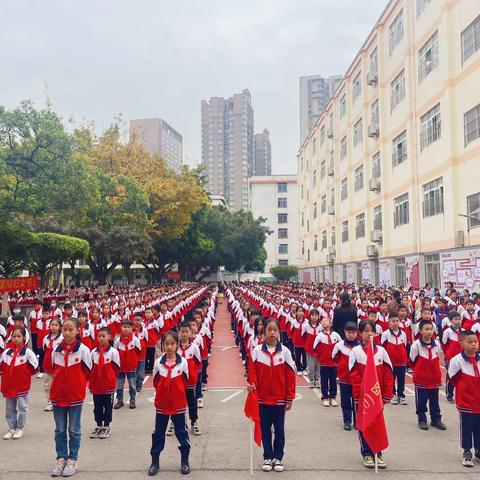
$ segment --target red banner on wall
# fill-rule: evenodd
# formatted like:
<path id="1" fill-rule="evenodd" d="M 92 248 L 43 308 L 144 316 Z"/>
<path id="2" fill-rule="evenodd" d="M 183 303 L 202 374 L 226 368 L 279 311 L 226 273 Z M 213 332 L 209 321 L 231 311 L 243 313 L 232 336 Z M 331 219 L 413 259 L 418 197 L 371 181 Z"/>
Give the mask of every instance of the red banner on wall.
<path id="1" fill-rule="evenodd" d="M 12 292 L 20 290 L 25 291 L 38 290 L 38 276 L 29 276 L 27 277 L 5 278 L 0 278 L 0 292 Z"/>

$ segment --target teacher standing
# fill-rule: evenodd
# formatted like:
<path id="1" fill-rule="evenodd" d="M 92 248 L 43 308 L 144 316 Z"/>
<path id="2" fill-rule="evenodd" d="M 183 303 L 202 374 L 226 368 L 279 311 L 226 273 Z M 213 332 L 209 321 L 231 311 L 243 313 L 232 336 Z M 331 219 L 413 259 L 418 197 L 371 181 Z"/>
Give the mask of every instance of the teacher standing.
<path id="1" fill-rule="evenodd" d="M 348 293 L 343 293 L 339 295 L 340 302 L 340 306 L 334 309 L 333 318 L 333 322 L 332 329 L 336 332 L 343 338 L 345 337 L 344 330 L 346 323 L 352 322 L 356 324 L 358 323 L 357 310 L 355 306 L 351 303 L 351 299 Z"/>

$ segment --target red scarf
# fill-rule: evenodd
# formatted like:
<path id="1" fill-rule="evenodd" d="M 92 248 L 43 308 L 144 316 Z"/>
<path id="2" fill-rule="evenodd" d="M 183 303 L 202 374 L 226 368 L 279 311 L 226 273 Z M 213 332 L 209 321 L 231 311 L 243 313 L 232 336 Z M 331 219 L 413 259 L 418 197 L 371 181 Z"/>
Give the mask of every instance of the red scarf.
<path id="1" fill-rule="evenodd" d="M 13 353 L 12 360 L 10 366 L 10 367 L 7 372 L 8 372 L 8 376 L 7 379 L 9 383 L 14 373 L 14 370 L 16 359 L 18 355 L 22 350 L 24 348 L 24 344 L 19 347 L 12 346 Z"/>
<path id="2" fill-rule="evenodd" d="M 99 346 L 98 349 L 99 353 L 98 364 L 100 368 L 104 366 L 105 362 L 105 359 L 104 354 L 109 347 L 109 345 L 108 345 L 104 348 L 103 348 Z"/>

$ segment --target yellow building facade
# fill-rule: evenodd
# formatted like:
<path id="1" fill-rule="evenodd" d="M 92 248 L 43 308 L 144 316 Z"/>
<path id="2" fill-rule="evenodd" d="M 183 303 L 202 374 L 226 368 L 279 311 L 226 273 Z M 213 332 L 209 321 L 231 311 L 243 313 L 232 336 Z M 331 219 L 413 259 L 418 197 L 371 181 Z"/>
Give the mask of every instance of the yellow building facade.
<path id="1" fill-rule="evenodd" d="M 447 281 L 452 281 L 460 288 L 480 289 L 480 0 L 391 0 L 351 65 L 326 108 L 310 132 L 297 154 L 300 281 L 370 281 L 374 283 L 419 287 L 428 282 L 440 287 Z"/>

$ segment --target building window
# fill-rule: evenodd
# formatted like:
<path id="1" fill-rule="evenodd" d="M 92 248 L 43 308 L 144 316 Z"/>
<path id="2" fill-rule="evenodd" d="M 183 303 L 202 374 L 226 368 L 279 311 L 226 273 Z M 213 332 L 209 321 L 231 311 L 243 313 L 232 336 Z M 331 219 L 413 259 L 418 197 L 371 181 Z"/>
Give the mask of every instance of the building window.
<path id="1" fill-rule="evenodd" d="M 345 116 L 346 112 L 346 107 L 347 109 L 346 102 L 346 94 L 345 94 L 341 97 L 340 101 L 339 114 L 340 118 L 344 118 L 342 117 Z"/>
<path id="2" fill-rule="evenodd" d="M 278 247 L 278 253 L 281 254 L 288 254 L 288 244 L 279 244 Z"/>
<path id="3" fill-rule="evenodd" d="M 314 251 L 317 251 L 318 249 L 318 236 L 316 235 L 314 235 Z"/>
<path id="4" fill-rule="evenodd" d="M 480 137 L 480 104 L 475 107 L 469 111 L 464 114 L 464 131 L 465 147 L 471 142 L 475 140 Z"/>
<path id="5" fill-rule="evenodd" d="M 305 247 L 304 242 L 302 239 L 301 254 L 303 258 L 305 251 Z"/>
<path id="6" fill-rule="evenodd" d="M 341 201 L 346 200 L 348 197 L 348 176 L 341 181 Z"/>
<path id="7" fill-rule="evenodd" d="M 421 15 L 426 8 L 430 2 L 430 0 L 417 0 L 417 18 Z"/>
<path id="8" fill-rule="evenodd" d="M 439 63 L 439 51 L 438 34 L 437 30 L 422 47 L 419 51 L 419 83 L 424 79 L 434 70 L 438 67 Z"/>
<path id="9" fill-rule="evenodd" d="M 362 88 L 361 71 L 356 75 L 356 76 L 353 81 L 352 92 L 353 103 L 354 103 L 356 99 L 360 96 L 362 92 Z"/>
<path id="10" fill-rule="evenodd" d="M 426 283 L 430 283 L 434 287 L 440 287 L 441 283 L 440 270 L 440 263 L 439 254 L 425 254 L 424 258 L 425 270 L 425 277 Z"/>
<path id="11" fill-rule="evenodd" d="M 443 186 L 443 178 L 441 177 L 428 183 L 423 186 L 423 216 L 424 218 L 433 216 L 444 213 Z"/>
<path id="12" fill-rule="evenodd" d="M 363 142 L 363 123 L 361 118 L 360 120 L 355 123 L 354 128 L 354 132 L 353 141 L 354 147 Z"/>
<path id="13" fill-rule="evenodd" d="M 348 224 L 348 220 L 346 220 L 342 222 L 342 230 L 341 234 L 342 242 L 343 243 L 347 242 L 349 239 L 349 233 Z"/>
<path id="14" fill-rule="evenodd" d="M 316 219 L 317 217 L 317 202 L 314 202 L 313 214 L 313 218 Z"/>
<path id="15" fill-rule="evenodd" d="M 326 249 L 327 247 L 327 232 L 325 229 L 323 232 L 322 230 L 322 235 L 321 246 L 322 250 Z"/>
<path id="16" fill-rule="evenodd" d="M 330 205 L 332 209 L 334 209 L 335 203 L 335 190 L 333 187 L 330 192 Z"/>
<path id="17" fill-rule="evenodd" d="M 287 192 L 287 183 L 277 183 L 277 192 L 279 193 L 283 193 Z"/>
<path id="18" fill-rule="evenodd" d="M 467 200 L 468 230 L 475 228 L 480 226 L 480 193 L 476 193 L 467 197 Z"/>
<path id="19" fill-rule="evenodd" d="M 320 131 L 320 146 L 322 146 L 324 144 L 325 140 L 325 126 L 322 126 L 321 130 Z"/>
<path id="20" fill-rule="evenodd" d="M 372 158 L 372 178 L 380 178 L 381 176 L 381 169 L 380 156 L 380 152 L 377 152 Z"/>
<path id="21" fill-rule="evenodd" d="M 461 33 L 462 51 L 462 61 L 464 62 L 477 52 L 480 48 L 480 15 Z"/>
<path id="22" fill-rule="evenodd" d="M 405 286 L 406 282 L 406 275 L 405 258 L 403 257 L 398 257 L 400 258 L 395 258 L 395 274 L 396 286 L 398 287 Z"/>
<path id="23" fill-rule="evenodd" d="M 320 168 L 320 180 L 323 180 L 325 178 L 326 174 L 326 162 L 324 159 L 321 163 Z"/>
<path id="24" fill-rule="evenodd" d="M 288 259 L 281 259 L 278 261 L 278 265 L 281 266 L 287 266 L 288 264 Z"/>
<path id="25" fill-rule="evenodd" d="M 304 227 L 304 219 L 305 215 L 303 211 L 301 214 L 301 226 Z"/>
<path id="26" fill-rule="evenodd" d="M 405 98 L 405 73 L 403 69 L 391 83 L 391 113 L 395 109 L 398 104 Z"/>
<path id="27" fill-rule="evenodd" d="M 355 219 L 356 224 L 355 229 L 356 235 L 356 239 L 365 237 L 365 214 L 363 213 L 358 215 L 357 215 Z"/>
<path id="28" fill-rule="evenodd" d="M 403 13 L 403 9 L 401 9 L 397 16 L 392 23 L 389 28 L 389 54 L 391 55 L 397 46 L 401 41 L 403 39 L 404 33 Z"/>
<path id="29" fill-rule="evenodd" d="M 371 54 L 370 56 L 369 63 L 369 71 L 371 76 L 377 76 L 378 74 L 378 51 L 376 47 Z"/>
<path id="30" fill-rule="evenodd" d="M 395 167 L 399 165 L 406 160 L 407 156 L 407 134 L 405 130 L 397 137 L 392 141 L 392 166 Z"/>
<path id="31" fill-rule="evenodd" d="M 336 244 L 336 234 L 335 227 L 332 227 L 331 232 L 331 245 L 334 247 Z"/>
<path id="32" fill-rule="evenodd" d="M 315 155 L 316 153 L 316 138 L 314 138 L 312 142 L 312 155 Z"/>
<path id="33" fill-rule="evenodd" d="M 409 198 L 408 193 L 406 193 L 394 199 L 394 226 L 395 228 L 399 226 L 404 225 L 409 223 Z"/>
<path id="34" fill-rule="evenodd" d="M 313 172 L 312 188 L 315 188 L 317 179 L 317 173 L 316 168 Z"/>
<path id="35" fill-rule="evenodd" d="M 278 198 L 278 203 L 277 201 L 278 208 L 286 208 L 288 207 L 287 198 L 281 197 L 283 198 Z M 303 199 L 303 194 L 302 196 Z M 303 186 L 302 189 L 303 190 Z M 303 193 L 303 191 L 301 192 Z"/>
<path id="36" fill-rule="evenodd" d="M 288 214 L 282 213 L 277 215 L 277 222 L 280 223 L 287 223 L 288 221 Z"/>
<path id="37" fill-rule="evenodd" d="M 422 151 L 441 137 L 441 125 L 440 108 L 440 104 L 439 103 L 422 116 L 420 120 L 421 124 L 420 139 L 421 143 L 420 147 Z"/>
<path id="38" fill-rule="evenodd" d="M 382 224 L 382 207 L 383 206 L 379 205 L 373 208 L 373 229 L 375 230 L 379 230 L 381 231 L 383 227 Z"/>
<path id="39" fill-rule="evenodd" d="M 379 102 L 377 99 L 371 106 L 371 123 L 373 127 L 378 127 L 379 125 Z"/>
<path id="40" fill-rule="evenodd" d="M 364 188 L 364 169 L 363 165 L 362 165 L 355 170 L 355 175 L 354 188 L 355 192 L 357 192 Z"/>
<path id="41" fill-rule="evenodd" d="M 340 160 L 344 160 L 347 156 L 347 137 L 345 136 L 341 139 L 340 150 Z"/>
<path id="42" fill-rule="evenodd" d="M 326 211 L 326 203 L 327 203 L 326 199 L 326 195 L 323 195 L 321 198 L 321 213 L 325 213 Z"/>
<path id="43" fill-rule="evenodd" d="M 280 239 L 284 239 L 288 238 L 288 228 L 279 228 L 278 231 L 278 238 Z"/>

